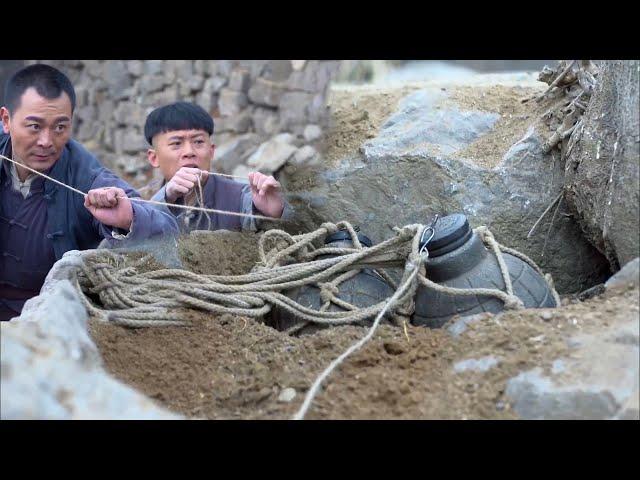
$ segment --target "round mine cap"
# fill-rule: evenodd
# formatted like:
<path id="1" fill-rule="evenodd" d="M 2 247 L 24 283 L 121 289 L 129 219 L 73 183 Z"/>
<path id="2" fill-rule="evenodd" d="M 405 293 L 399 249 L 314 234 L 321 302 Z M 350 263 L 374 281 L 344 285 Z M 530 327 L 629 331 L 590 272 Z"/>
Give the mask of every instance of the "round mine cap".
<path id="1" fill-rule="evenodd" d="M 439 218 L 435 226 L 435 231 L 433 237 L 427 246 L 430 257 L 435 257 L 443 255 L 457 248 L 466 242 L 472 236 L 472 231 L 465 215 L 457 213 L 449 215 Z M 420 246 L 425 245 L 423 241 Z"/>
<path id="2" fill-rule="evenodd" d="M 345 230 L 341 230 L 337 232 L 330 235 L 325 238 L 325 244 L 327 244 L 338 241 L 347 241 L 351 242 L 352 240 L 351 236 L 349 232 Z M 372 247 L 372 241 L 366 236 L 360 233 L 357 233 L 357 237 L 364 246 L 368 247 Z"/>

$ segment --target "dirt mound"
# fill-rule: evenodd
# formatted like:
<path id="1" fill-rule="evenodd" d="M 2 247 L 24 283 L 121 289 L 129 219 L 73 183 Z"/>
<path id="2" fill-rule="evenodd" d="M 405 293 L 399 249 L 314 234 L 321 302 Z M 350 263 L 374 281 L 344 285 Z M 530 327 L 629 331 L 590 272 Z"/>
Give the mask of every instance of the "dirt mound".
<path id="1" fill-rule="evenodd" d="M 328 164 L 334 165 L 341 159 L 357 153 L 363 142 L 376 136 L 380 127 L 388 117 L 396 111 L 399 101 L 408 95 L 422 88 L 435 88 L 447 93 L 447 98 L 437 108 L 456 108 L 467 111 L 479 111 L 500 113 L 500 118 L 490 132 L 452 156 L 458 158 L 465 159 L 485 168 L 492 168 L 499 164 L 502 158 L 509 148 L 523 137 L 531 125 L 541 126 L 542 115 L 564 99 L 548 99 L 539 103 L 532 100 L 524 103 L 521 101 L 543 92 L 547 86 L 540 82 L 536 85 L 529 82 L 525 86 L 481 84 L 477 85 L 413 84 L 401 87 L 357 87 L 333 89 L 329 98 L 329 103 L 332 113 L 332 123 L 323 147 Z"/>
<path id="2" fill-rule="evenodd" d="M 593 330 L 605 321 L 613 322 L 638 310 L 638 287 L 554 309 L 544 309 L 510 312 L 495 316 L 487 314 L 457 338 L 443 330 L 409 327 L 406 336 L 404 330 L 383 324 L 371 340 L 332 374 L 306 416 L 311 419 L 414 418 L 513 418 L 514 414 L 503 396 L 506 381 L 521 371 L 538 366 L 549 369 L 554 359 L 571 354 L 564 338 L 567 334 Z M 190 326 L 132 329 L 90 321 L 90 330 L 103 358 L 107 371 L 172 410 L 191 417 L 218 419 L 289 419 L 299 407 L 307 390 L 320 372 L 333 360 L 367 332 L 365 328 L 352 326 L 337 327 L 301 337 L 291 337 L 254 320 L 229 315 L 217 316 L 191 310 L 181 313 Z M 255 235 L 212 232 L 206 235 L 196 234 L 180 247 L 192 257 L 190 269 L 209 274 L 225 274 L 250 268 L 251 261 L 240 264 L 248 243 L 256 239 Z M 491 355 L 498 363 L 487 371 L 456 371 L 454 365 L 462 360 L 477 359 Z M 191 249 L 206 244 L 205 250 L 219 253 L 198 259 Z M 284 389 L 295 389 L 296 395 L 290 403 L 280 397 Z"/>
<path id="3" fill-rule="evenodd" d="M 185 269 L 199 274 L 218 275 L 236 275 L 248 273 L 258 260 L 257 246 L 260 234 L 249 232 L 233 232 L 224 230 L 212 231 L 194 231 L 180 238 L 178 244 L 178 252 Z"/>
<path id="4" fill-rule="evenodd" d="M 325 157 L 330 164 L 334 164 L 346 156 L 357 154 L 359 149 L 363 142 L 376 136 L 381 125 L 395 110 L 400 100 L 420 87 L 414 85 L 398 88 L 389 87 L 385 88 L 358 87 L 335 89 L 331 90 L 327 105 L 331 108 L 331 122 L 326 140 L 322 147 Z"/>
<path id="5" fill-rule="evenodd" d="M 500 85 L 486 87 L 457 87 L 450 90 L 450 95 L 445 104 L 454 105 L 467 110 L 477 110 L 500 113 L 500 118 L 490 132 L 480 138 L 465 148 L 456 152 L 452 157 L 470 160 L 475 164 L 489 169 L 498 165 L 509 148 L 522 138 L 531 126 L 542 127 L 542 115 L 557 104 L 562 103 L 564 99 L 548 100 L 538 103 L 532 100 L 523 103 L 522 100 L 529 99 L 535 94 L 539 94 L 545 88 L 525 87 L 508 87 Z M 544 128 L 539 130 L 546 133 Z"/>

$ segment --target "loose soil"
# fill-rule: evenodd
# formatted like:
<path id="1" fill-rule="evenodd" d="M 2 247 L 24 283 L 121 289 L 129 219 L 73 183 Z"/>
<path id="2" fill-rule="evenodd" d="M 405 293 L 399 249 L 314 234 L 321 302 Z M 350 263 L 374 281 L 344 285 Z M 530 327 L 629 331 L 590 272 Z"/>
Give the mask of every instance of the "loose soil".
<path id="1" fill-rule="evenodd" d="M 380 127 L 389 116 L 396 111 L 399 101 L 406 96 L 420 88 L 417 84 L 400 87 L 345 87 L 330 90 L 327 102 L 331 110 L 331 122 L 326 140 L 322 147 L 324 156 L 329 164 L 334 165 L 345 157 L 358 154 L 359 149 L 366 140 L 374 138 L 378 133 Z"/>
<path id="2" fill-rule="evenodd" d="M 534 125 L 544 135 L 551 135 L 542 119 L 543 114 L 566 100 L 562 98 L 545 100 L 539 103 L 531 98 L 547 89 L 548 85 L 538 82 L 527 86 L 505 85 L 465 85 L 442 86 L 434 84 L 411 84 L 401 87 L 342 87 L 331 90 L 328 102 L 332 113 L 332 121 L 322 150 L 329 166 L 335 166 L 346 157 L 356 155 L 364 142 L 378 135 L 380 127 L 390 115 L 396 112 L 401 99 L 422 88 L 435 88 L 446 93 L 447 97 L 437 108 L 455 108 L 465 111 L 478 111 L 499 113 L 500 117 L 491 131 L 463 149 L 454 153 L 452 157 L 470 161 L 479 166 L 490 169 L 498 165 L 511 146 L 523 138 L 529 126 Z"/>
<path id="3" fill-rule="evenodd" d="M 406 336 L 403 329 L 387 325 L 380 326 L 372 339 L 333 372 L 314 401 L 306 419 L 502 419 L 515 417 L 504 395 L 506 381 L 517 373 L 538 366 L 548 370 L 554 359 L 569 355 L 566 336 L 578 332 L 589 332 L 638 313 L 638 287 L 603 294 L 583 302 L 564 300 L 568 304 L 562 308 L 516 311 L 496 316 L 485 314 L 457 338 L 444 329 L 432 330 L 421 327 L 408 327 Z M 172 411 L 194 418 L 225 419 L 288 419 L 296 412 L 313 381 L 327 365 L 367 332 L 367 328 L 351 326 L 338 327 L 299 337 L 289 336 L 255 320 L 228 315 L 216 316 L 193 310 L 185 310 L 182 314 L 189 326 L 132 329 L 90 321 L 90 331 L 101 353 L 107 371 Z M 258 236 L 229 232 L 200 232 L 181 239 L 179 248 L 186 269 L 208 274 L 236 274 L 249 271 L 253 263 L 248 254 Z M 455 372 L 453 365 L 458 361 L 492 355 L 500 362 L 486 372 Z M 279 400 L 280 393 L 287 388 L 295 388 L 296 394 L 292 401 Z"/>

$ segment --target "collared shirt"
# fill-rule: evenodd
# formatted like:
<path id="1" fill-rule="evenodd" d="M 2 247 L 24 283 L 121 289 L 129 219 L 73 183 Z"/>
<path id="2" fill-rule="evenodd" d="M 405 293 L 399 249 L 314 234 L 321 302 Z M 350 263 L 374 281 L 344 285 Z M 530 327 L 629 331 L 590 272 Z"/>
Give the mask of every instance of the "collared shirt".
<path id="1" fill-rule="evenodd" d="M 39 176 L 34 173 L 30 172 L 29 173 L 23 183 L 20 179 L 17 170 L 16 164 L 11 163 L 9 167 L 12 181 L 12 186 L 14 190 L 18 191 L 22 194 L 23 198 L 27 197 L 30 191 L 32 182 Z"/>

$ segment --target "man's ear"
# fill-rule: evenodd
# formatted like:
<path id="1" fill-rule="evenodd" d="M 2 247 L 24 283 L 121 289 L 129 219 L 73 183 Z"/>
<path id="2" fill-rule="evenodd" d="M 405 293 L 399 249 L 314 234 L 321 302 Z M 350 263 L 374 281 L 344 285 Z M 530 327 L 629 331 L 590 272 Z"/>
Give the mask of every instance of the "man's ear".
<path id="1" fill-rule="evenodd" d="M 0 110 L 0 117 L 2 121 L 3 129 L 4 133 L 9 133 L 10 121 L 10 115 L 8 109 L 5 107 L 1 107 Z"/>
<path id="2" fill-rule="evenodd" d="M 152 167 L 157 168 L 159 167 L 159 164 L 156 152 L 154 149 L 150 148 L 147 151 L 147 158 Z"/>

